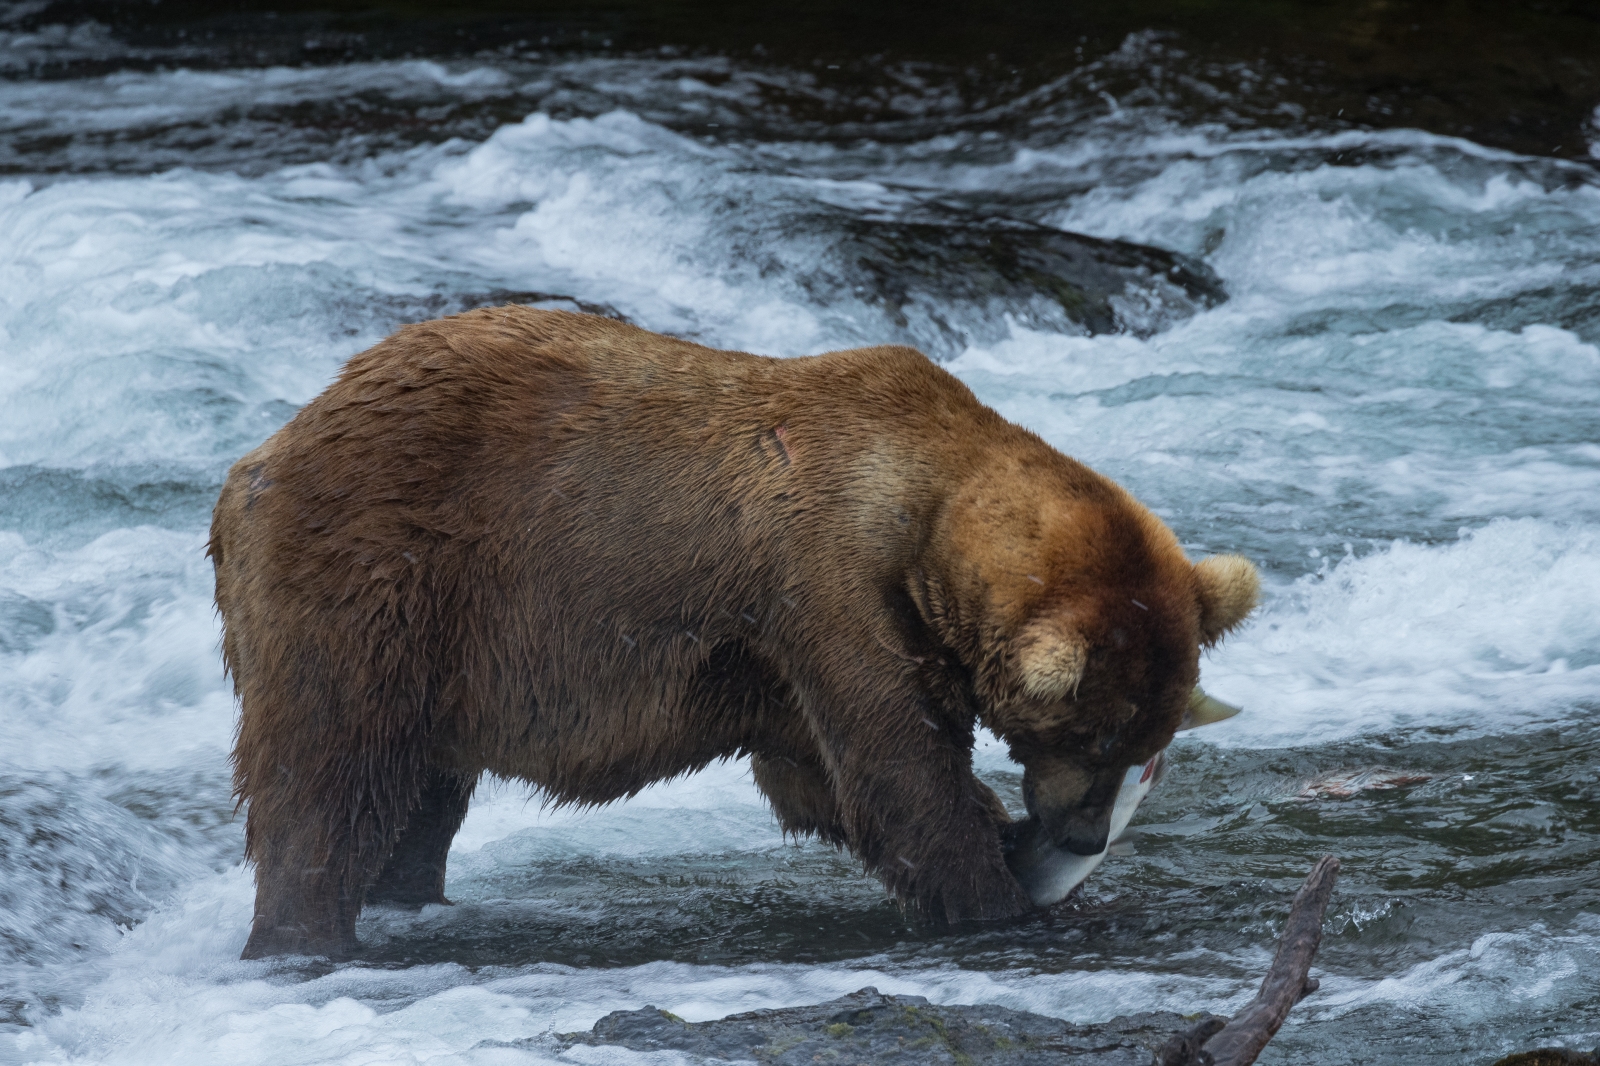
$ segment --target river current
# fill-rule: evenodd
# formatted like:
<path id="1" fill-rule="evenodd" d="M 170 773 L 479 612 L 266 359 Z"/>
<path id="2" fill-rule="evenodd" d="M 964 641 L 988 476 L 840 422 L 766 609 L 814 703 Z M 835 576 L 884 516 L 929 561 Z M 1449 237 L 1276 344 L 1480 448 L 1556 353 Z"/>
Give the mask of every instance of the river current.
<path id="1" fill-rule="evenodd" d="M 0 81 L 0 1063 L 676 1062 L 618 1050 L 561 1048 L 551 1036 L 648 1002 L 691 1020 L 826 999 L 868 985 L 948 1003 L 992 1002 L 1083 1022 L 1157 1008 L 1231 1013 L 1255 994 L 1294 886 L 1323 852 L 1345 862 L 1315 973 L 1322 978 L 1261 1062 L 1484 1064 L 1520 1047 L 1600 1045 L 1600 181 L 1593 168 L 1405 129 L 1373 132 L 1251 119 L 1272 109 L 1245 71 L 1181 71 L 1156 37 L 1133 35 L 1119 51 L 1039 88 L 984 96 L 907 66 L 850 89 L 819 74 L 712 58 L 507 56 Z M 1205 685 L 1246 712 L 1176 743 L 1173 770 L 1083 893 L 1041 921 L 991 932 L 947 936 L 912 926 L 845 854 L 784 840 L 741 763 L 724 764 L 601 810 L 549 809 L 520 785 L 485 780 L 450 857 L 449 908 L 366 912 L 359 962 L 240 962 L 254 891 L 228 786 L 235 706 L 221 670 L 204 534 L 224 471 L 326 386 L 343 361 L 402 323 L 511 299 L 608 313 L 717 346 L 788 355 L 891 340 L 921 344 L 1002 413 L 1127 486 L 1171 524 L 1192 554 L 1244 551 L 1264 569 L 1264 607 L 1203 664 Z M 927 281 L 902 305 L 853 282 L 838 239 L 853 224 L 932 213 L 961 221 L 1000 216 L 1187 253 L 1217 272 L 1229 299 L 1208 309 L 1125 306 L 1120 331 L 1091 335 L 1003 295 L 977 301 Z M 91 25 L 4 41 L 16 53 L 101 46 Z M 1013 804 L 1021 779 L 997 741 L 983 739 L 977 765 Z"/>

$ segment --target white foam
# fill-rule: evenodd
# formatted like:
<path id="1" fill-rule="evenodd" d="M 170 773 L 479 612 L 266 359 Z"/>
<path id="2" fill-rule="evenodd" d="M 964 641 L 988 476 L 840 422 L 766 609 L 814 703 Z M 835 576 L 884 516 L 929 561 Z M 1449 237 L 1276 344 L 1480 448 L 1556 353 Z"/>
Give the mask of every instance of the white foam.
<path id="1" fill-rule="evenodd" d="M 1365 733 L 1445 729 L 1474 735 L 1513 732 L 1535 723 L 1562 720 L 1593 704 L 1600 689 L 1600 617 L 1593 609 L 1600 590 L 1600 528 L 1504 519 L 1465 533 L 1453 544 L 1428 546 L 1399 542 L 1370 556 L 1346 558 L 1269 595 L 1265 607 L 1242 631 L 1229 638 L 1206 664 L 1207 683 L 1218 695 L 1244 705 L 1248 712 L 1196 735 L 1211 742 L 1235 746 L 1315 745 Z"/>
<path id="2" fill-rule="evenodd" d="M 1051 221 L 1065 229 L 1150 242 L 1207 255 L 1235 297 L 1223 313 L 1235 342 L 1299 309 L 1333 306 L 1359 322 L 1361 309 L 1438 306 L 1441 302 L 1506 295 L 1561 281 L 1593 280 L 1598 276 L 1581 234 L 1600 216 L 1600 188 L 1587 181 L 1533 180 L 1497 165 L 1517 162 L 1508 154 L 1413 130 L 1276 139 L 1184 130 L 1182 144 L 1136 143 L 1110 150 L 1170 157 L 1151 177 L 1132 182 L 1103 182 L 1053 215 Z M 1342 152 L 1369 153 L 1387 148 L 1398 155 L 1393 161 L 1357 166 L 1324 164 L 1306 169 L 1262 168 L 1262 153 L 1302 150 L 1329 156 Z"/>
<path id="3" fill-rule="evenodd" d="M 275 399 L 301 404 L 324 386 L 348 351 L 348 341 L 330 345 L 325 321 L 306 329 L 303 309 L 317 298 L 290 294 L 273 268 L 297 268 L 293 284 L 304 285 L 326 261 L 349 269 L 354 234 L 339 238 L 307 232 L 307 211 L 235 177 L 177 174 L 165 178 L 58 183 L 0 206 L 0 323 L 7 344 L 0 354 L 0 399 L 9 415 L 0 428 L 0 464 L 69 466 L 149 460 L 211 465 L 277 426 L 252 419 L 249 404 Z M 196 418 L 196 406 L 212 401 L 217 418 Z"/>
<path id="4" fill-rule="evenodd" d="M 1164 516 L 1194 508 L 1203 499 L 1247 528 L 1262 514 L 1289 513 L 1307 538 L 1347 539 L 1344 511 L 1355 504 L 1425 534 L 1510 515 L 1583 523 L 1600 522 L 1600 447 L 1591 442 L 1520 444 L 1556 427 L 1569 438 L 1582 432 L 1590 389 L 1577 375 L 1600 381 L 1600 350 L 1565 330 L 1532 326 L 1516 332 L 1437 322 L 1355 338 L 1341 336 L 1277 343 L 1255 354 L 1237 353 L 1227 339 L 1247 326 L 1221 309 L 1148 340 L 1126 337 L 1073 338 L 1014 328 L 1007 342 L 966 351 L 950 367 L 1002 414 L 1035 430 L 1054 446 L 1115 478 Z M 1270 383 L 1286 374 L 1326 381 L 1326 388 L 1281 391 Z M 1216 528 L 1210 550 L 1235 550 L 1225 528 Z M 1457 413 L 1479 419 L 1481 434 L 1462 434 Z M 1504 394 L 1492 408 L 1482 398 L 1492 389 Z"/>
<path id="5" fill-rule="evenodd" d="M 440 165 L 435 174 L 448 202 L 488 211 L 531 202 L 508 227 L 498 228 L 474 257 L 485 267 L 511 277 L 535 264 L 586 289 L 603 278 L 614 302 L 666 328 L 699 333 L 710 329 L 722 343 L 790 354 L 815 349 L 821 341 L 817 316 L 756 281 L 757 265 L 738 263 L 764 235 L 749 209 L 774 192 L 770 184 L 736 174 L 738 157 L 619 111 L 595 118 L 558 121 L 540 113 L 498 131 L 480 147 Z"/>
<path id="6" fill-rule="evenodd" d="M 504 70 L 478 65 L 448 65 L 426 60 L 409 61 L 347 64 L 335 67 L 273 67 L 250 70 L 202 70 L 182 69 L 154 72 L 124 71 L 96 78 L 44 81 L 9 80 L 0 86 L 0 129 L 37 133 L 44 129 L 55 135 L 206 123 L 225 112 L 250 108 L 266 109 L 364 94 L 379 94 L 391 100 L 427 100 L 446 87 L 455 99 L 478 100 L 507 95 L 516 85 Z"/>
<path id="7" fill-rule="evenodd" d="M 231 737 L 233 710 L 218 658 L 219 632 L 210 601 L 211 568 L 203 553 L 203 541 L 196 536 L 146 527 L 108 533 L 82 548 L 58 553 L 30 548 L 20 536 L 0 532 L 0 590 L 45 606 L 54 627 L 23 648 L 0 655 L 0 771 L 84 771 L 116 768 L 119 772 L 223 766 Z"/>
<path id="8" fill-rule="evenodd" d="M 167 462 L 209 463 L 236 455 L 283 420 L 280 408 L 261 415 L 261 404 L 302 404 L 326 385 L 343 359 L 376 339 L 373 296 L 423 296 L 471 277 L 480 287 L 593 295 L 661 328 L 712 333 L 724 343 L 789 354 L 826 347 L 817 314 L 759 281 L 761 266 L 742 260 L 765 235 L 742 230 L 748 208 L 762 200 L 764 181 L 736 172 L 737 160 L 623 112 L 558 122 L 537 114 L 466 151 L 455 145 L 421 149 L 380 165 L 291 167 L 259 179 L 178 171 L 151 178 L 62 181 L 38 190 L 11 183 L 0 203 L 0 369 L 0 400 L 10 415 L 0 427 L 0 464 L 72 465 L 155 457 Z M 197 403 L 218 401 L 213 418 L 195 418 Z"/>
<path id="9" fill-rule="evenodd" d="M 1581 915 L 1572 927 L 1552 929 L 1539 922 L 1524 930 L 1485 933 L 1473 939 L 1470 945 L 1415 963 L 1401 973 L 1373 980 L 1337 975 L 1324 976 L 1317 996 L 1306 1001 L 1297 1022 L 1302 1026 L 1353 1015 L 1382 1014 L 1392 1020 L 1396 1012 L 1423 1018 L 1455 1017 L 1480 1034 L 1492 1034 L 1502 1027 L 1513 1032 L 1531 1012 L 1564 1020 L 1554 1032 L 1541 1033 L 1540 1046 L 1558 1045 L 1586 1051 L 1600 1042 L 1600 1026 L 1581 1004 L 1583 978 L 1600 965 L 1600 944 L 1593 915 Z M 1527 1049 L 1503 1038 L 1481 1049 L 1485 1056 Z"/>

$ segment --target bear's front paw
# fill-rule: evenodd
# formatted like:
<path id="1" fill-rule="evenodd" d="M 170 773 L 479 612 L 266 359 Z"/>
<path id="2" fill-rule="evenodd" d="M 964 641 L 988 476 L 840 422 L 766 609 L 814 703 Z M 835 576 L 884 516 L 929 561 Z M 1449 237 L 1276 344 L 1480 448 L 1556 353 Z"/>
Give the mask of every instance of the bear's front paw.
<path id="1" fill-rule="evenodd" d="M 930 892 L 918 893 L 919 909 L 932 920 L 948 925 L 1005 921 L 1025 916 L 1035 910 L 1029 896 L 1002 862 L 997 862 L 994 868 L 982 871 L 968 870 L 936 887 Z"/>

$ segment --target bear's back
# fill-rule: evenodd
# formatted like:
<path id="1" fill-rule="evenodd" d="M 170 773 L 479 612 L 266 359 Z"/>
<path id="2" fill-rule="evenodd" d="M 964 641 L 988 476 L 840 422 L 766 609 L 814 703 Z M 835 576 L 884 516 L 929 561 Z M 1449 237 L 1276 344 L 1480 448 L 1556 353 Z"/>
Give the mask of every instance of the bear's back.
<path id="1" fill-rule="evenodd" d="M 592 562 L 607 537 L 627 549 L 653 539 L 659 550 L 705 555 L 689 538 L 709 530 L 738 539 L 740 551 L 755 552 L 791 531 L 860 526 L 860 513 L 930 508 L 997 439 L 1055 454 L 978 403 L 966 387 L 912 348 L 880 347 L 786 359 L 717 350 L 594 316 L 508 306 L 404 327 L 348 363 L 335 382 L 270 439 L 233 466 L 215 513 L 212 552 L 222 561 L 246 546 L 256 568 L 323 596 L 404 570 L 422 545 L 435 553 L 508 538 L 513 530 L 537 527 L 546 541 L 563 540 Z"/>

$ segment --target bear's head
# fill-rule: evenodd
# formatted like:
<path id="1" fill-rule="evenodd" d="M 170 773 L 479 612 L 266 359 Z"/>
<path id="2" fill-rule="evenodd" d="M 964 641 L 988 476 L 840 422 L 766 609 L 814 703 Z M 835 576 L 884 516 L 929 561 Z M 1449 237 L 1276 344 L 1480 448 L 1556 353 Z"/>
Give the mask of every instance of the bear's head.
<path id="1" fill-rule="evenodd" d="M 1077 854 L 1096 855 L 1106 847 L 1113 806 L 1127 769 L 1144 763 L 1172 741 L 1198 680 L 1200 649 L 1214 645 L 1249 614 L 1258 599 L 1259 579 L 1254 565 L 1239 556 L 1217 555 L 1192 565 L 1169 528 L 1119 487 L 1091 474 L 1094 482 L 1070 494 L 1044 493 L 1001 501 L 994 487 L 977 487 L 951 512 L 950 544 L 962 561 L 926 602 L 958 647 L 965 645 L 984 724 L 1009 743 L 1013 758 L 1024 766 L 1024 797 L 1029 812 L 1058 846 Z"/>
<path id="2" fill-rule="evenodd" d="M 1241 622 L 1255 605 L 1259 582 L 1254 566 L 1239 556 L 1215 556 L 1139 588 L 1121 584 L 1090 590 L 1069 581 L 1057 597 L 1044 597 L 1016 634 L 1008 666 L 1007 695 L 990 706 L 991 727 L 1008 741 L 1014 758 L 1024 766 L 1024 798 L 1028 809 L 1058 846 L 1077 854 L 1092 855 L 1105 850 L 1113 807 L 1126 770 L 1148 760 L 1172 741 L 1198 679 L 1198 653 Z"/>

